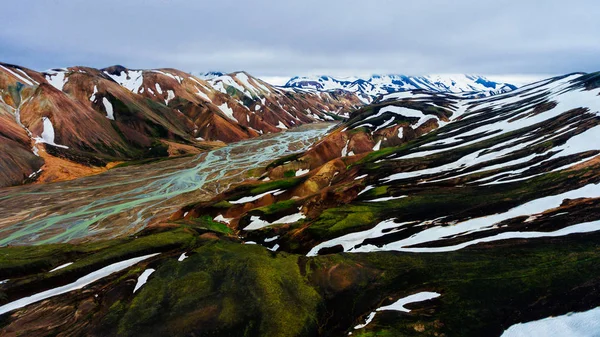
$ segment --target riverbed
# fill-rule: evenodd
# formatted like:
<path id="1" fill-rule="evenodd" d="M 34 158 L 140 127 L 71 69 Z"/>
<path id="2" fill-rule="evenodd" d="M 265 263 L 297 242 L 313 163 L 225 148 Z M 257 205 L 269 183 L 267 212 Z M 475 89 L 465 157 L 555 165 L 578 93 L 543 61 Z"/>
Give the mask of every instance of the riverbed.
<path id="1" fill-rule="evenodd" d="M 332 127 L 330 122 L 302 126 L 288 131 L 239 142 L 192 157 L 181 158 L 140 165 L 116 168 L 101 174 L 64 182 L 36 185 L 26 185 L 0 189 L 0 245 L 25 245 L 68 242 L 72 243 L 100 239 L 109 239 L 133 234 L 147 226 L 166 220 L 174 211 L 189 203 L 208 200 L 232 185 L 252 178 L 250 171 L 280 157 L 306 150 Z"/>

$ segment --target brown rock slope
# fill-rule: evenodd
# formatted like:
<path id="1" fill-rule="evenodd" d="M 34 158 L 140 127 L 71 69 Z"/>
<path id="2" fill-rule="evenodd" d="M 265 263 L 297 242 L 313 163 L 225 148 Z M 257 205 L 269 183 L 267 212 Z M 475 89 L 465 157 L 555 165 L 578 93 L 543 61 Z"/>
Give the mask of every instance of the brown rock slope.
<path id="1" fill-rule="evenodd" d="M 215 146 L 213 141 L 232 142 L 255 137 L 264 133 L 276 132 L 298 125 L 326 119 L 333 120 L 336 112 L 360 106 L 358 99 L 350 94 L 339 95 L 307 93 L 299 90 L 284 90 L 275 88 L 244 73 L 226 75 L 208 82 L 174 69 L 133 70 L 115 66 L 99 70 L 85 67 L 73 67 L 65 69 L 55 69 L 42 73 L 14 65 L 0 64 L 0 118 L 5 122 L 0 128 L 0 147 L 7 149 L 0 156 L 0 167 L 4 168 L 0 178 L 0 186 L 16 185 L 36 178 L 45 160 L 37 155 L 44 150 L 48 155 L 89 167 L 74 169 L 73 172 L 97 172 L 109 162 L 194 153 Z M 62 176 L 78 176 L 74 173 Z M 43 181 L 53 180 L 46 176 Z"/>
<path id="2" fill-rule="evenodd" d="M 0 181 L 8 185 L 21 183 L 30 174 L 39 170 L 43 163 L 43 160 L 33 154 L 31 142 L 29 137 L 25 130 L 19 125 L 16 122 L 11 108 L 0 102 L 0 154 Z"/>
<path id="3" fill-rule="evenodd" d="M 294 168 L 313 169 L 337 158 L 356 161 L 347 157 L 364 154 L 384 148 L 401 145 L 428 133 L 449 122 L 450 118 L 460 108 L 456 105 L 460 98 L 450 94 L 413 91 L 384 96 L 378 101 L 372 104 L 353 111 L 348 120 L 308 151 L 295 157 L 293 161 L 272 168 L 270 175 L 275 178 L 281 178 L 286 171 Z"/>

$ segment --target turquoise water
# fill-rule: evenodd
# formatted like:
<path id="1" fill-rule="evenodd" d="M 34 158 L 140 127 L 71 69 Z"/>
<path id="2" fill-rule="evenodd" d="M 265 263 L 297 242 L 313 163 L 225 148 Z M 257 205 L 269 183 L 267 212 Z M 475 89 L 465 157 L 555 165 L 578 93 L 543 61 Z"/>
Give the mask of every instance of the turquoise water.
<path id="1" fill-rule="evenodd" d="M 305 150 L 325 133 L 332 124 L 317 124 L 241 142 L 195 156 L 156 163 L 115 169 L 99 175 L 60 183 L 14 187 L 0 190 L 0 245 L 15 244 L 36 244 L 81 241 L 92 237 L 111 238 L 133 233 L 152 223 L 164 220 L 183 205 L 202 200 L 206 200 L 225 189 L 231 184 L 240 182 L 248 177 L 248 171 L 282 156 Z"/>

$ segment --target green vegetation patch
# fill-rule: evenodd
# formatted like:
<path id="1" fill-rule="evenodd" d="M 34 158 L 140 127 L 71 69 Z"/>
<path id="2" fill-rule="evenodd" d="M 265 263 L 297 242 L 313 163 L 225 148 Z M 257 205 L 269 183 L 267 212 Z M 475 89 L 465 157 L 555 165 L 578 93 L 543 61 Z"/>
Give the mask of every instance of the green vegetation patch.
<path id="1" fill-rule="evenodd" d="M 135 257 L 158 252 L 192 246 L 196 240 L 194 235 L 184 229 L 175 230 L 143 236 L 137 239 L 118 239 L 78 245 L 62 244 L 56 244 L 33 246 L 21 246 L 0 248 L 0 278 L 11 278 L 34 274 L 38 274 L 22 282 L 23 285 L 51 279 L 55 280 L 76 278 L 82 274 L 91 272 L 109 264 Z M 69 266 L 50 274 L 46 272 L 66 262 L 75 262 Z"/>
<path id="2" fill-rule="evenodd" d="M 265 182 L 254 183 L 252 184 L 245 184 L 239 185 L 226 193 L 230 196 L 227 197 L 228 200 L 236 200 L 243 197 L 248 196 L 252 196 L 264 193 L 273 190 L 278 190 L 276 189 L 285 190 L 294 187 L 304 182 L 308 177 L 304 176 L 300 177 L 287 178 Z"/>
<path id="3" fill-rule="evenodd" d="M 225 200 L 222 200 L 212 205 L 213 208 L 218 208 L 225 209 L 230 208 L 234 205 L 229 202 Z"/>
<path id="4" fill-rule="evenodd" d="M 296 256 L 284 254 L 274 254 L 259 246 L 234 244 L 221 241 L 209 243 L 193 251 L 188 259 L 181 262 L 170 260 L 161 265 L 131 303 L 124 305 L 113 305 L 109 316 L 116 325 L 120 336 L 152 335 L 157 336 L 209 335 L 214 336 L 301 336 L 314 335 L 317 330 L 317 313 L 321 297 L 307 282 L 300 272 Z"/>
<path id="5" fill-rule="evenodd" d="M 254 209 L 257 211 L 259 211 L 263 214 L 267 215 L 276 214 L 290 209 L 296 207 L 298 201 L 294 200 L 287 200 L 283 201 L 277 202 L 276 203 L 266 206 Z"/>
<path id="6" fill-rule="evenodd" d="M 341 207 L 326 209 L 311 225 L 308 229 L 308 233 L 321 240 L 325 240 L 343 235 L 350 232 L 362 230 L 374 226 L 379 220 L 381 211 L 378 204 L 374 203 L 371 205 L 345 205 Z"/>
<path id="7" fill-rule="evenodd" d="M 280 189 L 285 190 L 296 186 L 303 182 L 307 177 L 292 177 L 294 178 L 289 178 L 271 181 L 269 182 L 263 183 L 251 189 L 250 192 L 253 195 L 260 194 L 266 192 L 270 190 Z"/>
<path id="8" fill-rule="evenodd" d="M 268 164 L 266 167 L 267 170 L 284 164 L 288 162 L 294 161 L 298 159 L 304 153 L 296 153 L 298 154 L 293 154 L 282 157 Z"/>
<path id="9" fill-rule="evenodd" d="M 218 222 L 214 221 L 211 216 L 206 215 L 198 218 L 193 218 L 189 220 L 186 220 L 186 224 L 193 223 L 195 227 L 199 227 L 207 230 L 225 234 L 230 234 L 234 232 L 225 224 Z"/>

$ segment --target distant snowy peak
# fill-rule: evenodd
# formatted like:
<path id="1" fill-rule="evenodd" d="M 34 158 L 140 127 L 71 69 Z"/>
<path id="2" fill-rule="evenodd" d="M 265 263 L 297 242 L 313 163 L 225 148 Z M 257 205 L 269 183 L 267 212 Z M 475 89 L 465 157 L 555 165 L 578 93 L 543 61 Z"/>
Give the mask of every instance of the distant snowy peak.
<path id="1" fill-rule="evenodd" d="M 297 76 L 290 79 L 285 85 L 285 87 L 294 87 L 306 89 L 312 89 L 322 91 L 334 90 L 339 89 L 345 89 L 353 85 L 353 83 L 362 80 L 358 78 L 334 78 L 329 76 L 307 77 L 299 77 Z"/>
<path id="2" fill-rule="evenodd" d="M 374 75 L 367 79 L 355 78 L 335 78 L 330 76 L 296 77 L 289 80 L 284 87 L 319 91 L 344 90 L 356 93 L 362 100 L 370 102 L 382 95 L 397 92 L 422 89 L 436 92 L 469 93 L 471 97 L 483 97 L 513 91 L 517 87 L 511 84 L 491 81 L 481 76 L 458 74 L 460 75 L 440 75 L 418 76 L 392 75 Z"/>
<path id="3" fill-rule="evenodd" d="M 198 78 L 205 80 L 209 80 L 225 75 L 225 73 L 224 72 L 216 71 L 210 71 L 208 72 L 192 73 L 192 75 Z"/>
<path id="4" fill-rule="evenodd" d="M 207 81 L 211 86 L 222 93 L 235 96 L 237 92 L 250 99 L 254 99 L 270 95 L 272 92 L 281 93 L 265 82 L 254 77 L 245 72 L 236 72 L 228 74 L 222 74 Z"/>

